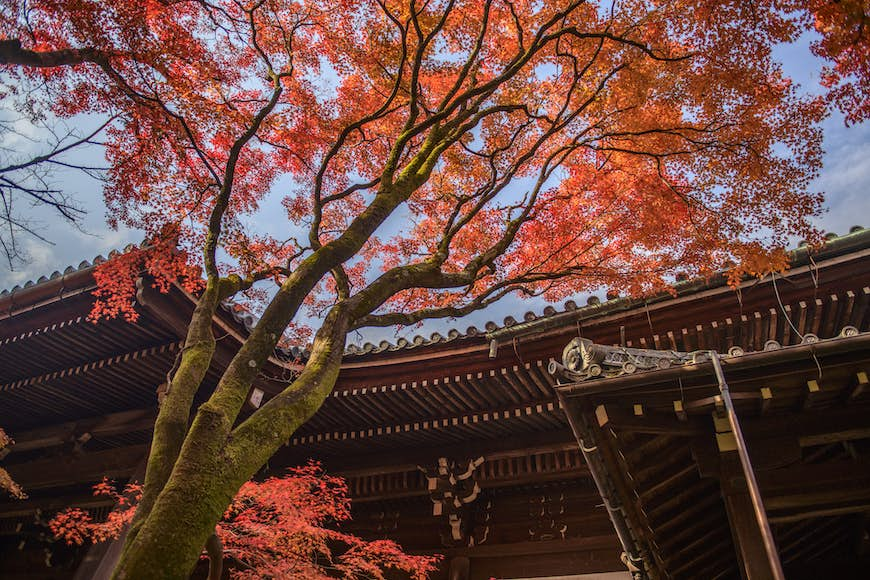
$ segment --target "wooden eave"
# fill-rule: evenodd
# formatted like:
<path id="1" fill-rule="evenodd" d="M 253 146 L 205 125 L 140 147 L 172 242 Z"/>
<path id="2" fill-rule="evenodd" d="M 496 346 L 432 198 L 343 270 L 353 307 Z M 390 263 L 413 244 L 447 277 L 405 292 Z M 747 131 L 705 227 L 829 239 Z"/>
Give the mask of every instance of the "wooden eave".
<path id="1" fill-rule="evenodd" d="M 557 432 L 570 442 L 570 432 L 553 390 L 553 381 L 545 366 L 579 330 L 574 323 L 533 343 L 530 336 L 499 350 L 496 358 L 489 358 L 489 346 L 483 338 L 477 346 L 457 341 L 443 357 L 426 360 L 424 348 L 413 352 L 414 359 L 391 357 L 374 365 L 343 369 L 337 387 L 320 411 L 289 442 L 283 453 L 289 461 L 302 462 L 308 457 L 335 458 L 364 455 L 385 458 L 403 448 L 437 448 L 470 440 L 495 441 L 514 435 L 530 439 Z M 0 337 L 3 378 L 0 390 L 0 421 L 24 444 L 30 431 L 49 424 L 81 420 L 95 421 L 133 409 L 153 408 L 156 387 L 162 383 L 178 352 L 184 320 L 192 308 L 192 299 L 177 291 L 163 296 L 152 289 L 139 306 L 142 316 L 136 326 L 119 321 L 88 323 L 89 294 L 31 311 L 21 317 L 54 313 L 45 326 Z M 813 271 L 794 271 L 779 281 L 780 306 L 769 280 L 742 288 L 739 302 L 733 290 L 720 288 L 652 306 L 637 308 L 582 321 L 581 333 L 599 343 L 616 344 L 623 333 L 628 345 L 689 350 L 714 347 L 724 351 L 737 344 L 749 351 L 763 349 L 766 340 L 776 339 L 786 346 L 797 339 L 784 314 L 803 332 L 815 332 L 824 338 L 848 323 L 867 329 L 870 270 L 867 257 L 862 254 L 852 259 L 818 263 Z M 241 339 L 241 327 L 229 334 L 226 321 L 215 325 L 220 348 L 203 392 L 210 390 Z M 87 443 L 90 449 L 120 448 L 147 442 L 151 432 L 130 429 L 130 433 L 104 433 Z M 290 371 L 279 363 L 273 363 L 258 383 L 269 395 L 284 387 Z M 23 460 L 28 455 L 14 453 L 7 461 Z M 687 320 L 702 320 L 707 322 L 687 326 Z M 685 318 L 686 313 L 699 312 L 696 319 Z"/>
<path id="2" fill-rule="evenodd" d="M 870 399 L 866 394 L 870 366 L 870 333 L 855 335 L 723 359 L 726 374 L 788 578 L 804 577 L 836 560 L 840 573 L 850 573 L 862 557 L 859 552 L 870 501 Z M 741 477 L 724 474 L 735 458 L 720 446 L 712 418 L 720 401 L 718 387 L 709 363 L 560 386 L 559 388 L 579 405 L 581 415 L 592 429 L 608 474 L 622 503 L 633 507 L 625 512 L 656 558 L 649 564 L 665 578 L 728 578 L 740 576 L 723 498 L 746 488 Z"/>
<path id="3" fill-rule="evenodd" d="M 566 425 L 553 390 L 553 380 L 545 370 L 551 358 L 560 359 L 563 346 L 579 333 L 599 344 L 618 344 L 623 335 L 627 346 L 684 351 L 715 349 L 724 352 L 736 345 L 749 352 L 762 351 L 770 340 L 786 347 L 800 340 L 798 333 L 830 338 L 848 324 L 866 330 L 870 321 L 870 255 L 862 255 L 853 261 L 817 264 L 813 270 L 794 271 L 787 277 L 778 279 L 776 291 L 770 279 L 743 287 L 739 293 L 724 287 L 650 306 L 611 314 L 554 330 L 534 341 L 529 336 L 499 350 L 496 358 L 489 358 L 489 345 L 482 340 L 477 346 L 456 342 L 449 356 L 442 350 L 443 357 L 424 358 L 424 350 L 411 351 L 413 358 L 397 358 L 394 353 L 389 359 L 365 366 L 344 367 L 334 391 L 318 413 L 296 433 L 289 445 L 303 447 L 312 453 L 419 444 L 439 438 L 444 442 L 468 436 L 501 437 L 505 431 L 529 432 Z"/>

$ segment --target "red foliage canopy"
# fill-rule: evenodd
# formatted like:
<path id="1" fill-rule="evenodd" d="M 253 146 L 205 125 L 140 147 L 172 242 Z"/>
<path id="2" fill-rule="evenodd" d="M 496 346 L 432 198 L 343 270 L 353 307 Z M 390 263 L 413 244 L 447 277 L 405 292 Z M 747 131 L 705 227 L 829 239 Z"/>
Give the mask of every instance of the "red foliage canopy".
<path id="1" fill-rule="evenodd" d="M 308 580 L 327 580 L 335 578 L 376 580 L 383 579 L 386 571 L 403 572 L 413 580 L 424 580 L 436 567 L 439 556 L 408 556 L 397 543 L 387 540 L 365 541 L 356 536 L 332 528 L 350 520 L 350 501 L 346 484 L 342 478 L 326 475 L 318 464 L 310 462 L 307 466 L 290 469 L 285 476 L 269 478 L 262 482 L 251 481 L 242 486 L 215 531 L 223 546 L 223 556 L 233 562 L 231 577 L 238 579 L 281 578 L 304 578 Z M 67 543 L 80 545 L 87 541 L 100 542 L 116 538 L 132 519 L 141 495 L 141 486 L 128 484 L 121 493 L 109 482 L 105 480 L 94 487 L 94 496 L 106 496 L 115 500 L 116 507 L 105 521 L 95 522 L 85 510 L 70 507 L 56 515 L 48 524 L 52 532 Z"/>
<path id="2" fill-rule="evenodd" d="M 638 292 L 662 287 L 675 269 L 704 274 L 731 259 L 746 265 L 793 233 L 810 234 L 805 218 L 818 210 L 819 198 L 804 191 L 820 165 L 820 136 L 815 125 L 826 109 L 821 101 L 800 97 L 769 54 L 773 44 L 792 40 L 814 20 L 823 37 L 815 51 L 836 63 L 825 75 L 833 96 L 855 121 L 867 115 L 867 29 L 861 1 L 798 3 L 719 1 L 633 1 L 599 5 L 593 2 L 445 1 L 424 3 L 291 0 L 204 2 L 37 0 L 26 4 L 7 0 L 0 25 L 24 46 L 12 73 L 45 82 L 43 96 L 55 114 L 120 114 L 108 133 L 107 155 L 112 167 L 105 193 L 111 222 L 144 229 L 162 256 L 144 260 L 159 276 L 181 273 L 189 264 L 209 267 L 216 247 L 222 249 L 222 272 L 280 280 L 321 245 L 339 238 L 389 184 L 420 171 L 418 154 L 434 146 L 437 163 L 419 174 L 404 209 L 344 263 L 347 280 L 323 282 L 309 302 L 331 305 L 341 285 L 360 288 L 381 270 L 444 254 L 442 270 L 460 273 L 482 255 L 482 248 L 497 250 L 464 285 L 399 291 L 390 301 L 396 310 L 469 306 L 521 289 L 555 298 L 603 283 Z M 123 302 L 130 298 L 129 263 L 108 264 L 97 314 L 136 316 Z M 290 223 L 267 231 L 245 216 L 273 217 L 278 206 L 277 195 Z M 187 253 L 173 254 L 162 241 L 168 226 Z"/>
<path id="3" fill-rule="evenodd" d="M 823 71 L 823 83 L 830 88 L 830 96 L 845 115 L 848 123 L 857 123 L 870 119 L 870 44 L 870 6 L 866 0 L 811 0 L 796 3 L 795 9 L 801 9 L 806 3 L 812 15 L 814 28 L 822 37 L 813 45 L 813 52 L 834 64 Z"/>

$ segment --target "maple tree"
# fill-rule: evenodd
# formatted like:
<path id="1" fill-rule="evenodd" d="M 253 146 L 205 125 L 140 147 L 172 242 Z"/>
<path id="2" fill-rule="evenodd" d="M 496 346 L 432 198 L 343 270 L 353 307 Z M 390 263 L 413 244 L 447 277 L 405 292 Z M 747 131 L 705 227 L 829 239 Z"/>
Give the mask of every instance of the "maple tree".
<path id="1" fill-rule="evenodd" d="M 304 578 L 308 580 L 327 580 L 331 578 L 344 578 L 348 580 L 384 580 L 386 571 L 401 572 L 413 580 L 424 580 L 436 567 L 438 556 L 408 556 L 396 543 L 389 540 L 367 541 L 332 528 L 350 519 L 350 500 L 346 483 L 342 478 L 326 475 L 319 464 L 312 462 L 305 466 L 289 469 L 285 476 L 269 478 L 262 482 L 250 481 L 241 487 L 217 526 L 203 557 L 209 559 L 209 578 L 221 578 L 223 560 L 229 558 L 233 564 L 229 576 L 238 580 L 265 578 Z M 85 541 L 99 542 L 117 538 L 132 519 L 141 496 L 141 485 L 128 483 L 121 492 L 108 480 L 94 486 L 94 495 L 112 498 L 116 506 L 104 521 L 95 521 L 87 511 L 77 508 L 68 508 L 55 515 L 48 524 L 55 537 L 73 545 L 82 545 Z"/>
<path id="2" fill-rule="evenodd" d="M 803 96 L 770 56 L 773 45 L 794 40 L 815 13 L 825 23 L 829 12 L 794 3 L 795 13 L 773 1 L 629 0 L 611 5 L 579 0 L 406 0 L 238 0 L 190 1 L 3 0 L 0 62 L 13 77 L 38 81 L 45 106 L 62 119 L 86 112 L 112 116 L 104 138 L 109 168 L 104 192 L 111 222 L 145 230 L 149 243 L 100 266 L 95 316 L 137 317 L 131 300 L 135 277 L 145 268 L 161 289 L 180 282 L 198 297 L 181 356 L 159 410 L 140 502 L 115 573 L 118 578 L 185 578 L 236 492 L 322 403 L 335 384 L 347 333 L 357 328 L 411 324 L 429 318 L 462 316 L 512 293 L 554 299 L 601 286 L 636 294 L 667 288 L 676 271 L 705 276 L 733 260 L 736 274 L 785 267 L 781 246 L 790 234 L 813 235 L 807 219 L 820 210 L 820 196 L 807 191 L 821 164 L 820 122 L 829 107 L 824 98 Z M 214 392 L 189 421 L 191 406 L 215 351 L 211 319 L 220 302 L 261 293 L 260 320 L 224 372 Z M 278 343 L 296 329 L 305 306 L 322 313 L 304 367 L 281 392 L 244 420 L 238 420 L 253 381 Z M 848 50 L 837 44 L 818 47 L 837 63 L 829 84 L 847 87 L 852 77 Z M 257 222 L 280 207 L 287 224 L 264 232 Z"/>
<path id="3" fill-rule="evenodd" d="M 870 5 L 864 0 L 812 0 L 794 5 L 792 10 L 799 10 L 807 4 L 814 29 L 820 34 L 820 39 L 815 42 L 812 47 L 814 53 L 833 63 L 823 71 L 822 83 L 830 89 L 830 96 L 846 117 L 847 123 L 857 123 L 870 119 L 870 34 Z"/>
<path id="4" fill-rule="evenodd" d="M 23 237 L 29 236 L 45 243 L 52 243 L 41 230 L 41 224 L 29 214 L 32 207 L 36 205 L 51 209 L 54 215 L 77 227 L 85 213 L 70 193 L 54 184 L 52 170 L 60 167 L 77 170 L 96 178 L 102 168 L 74 162 L 65 156 L 71 152 L 96 143 L 97 136 L 111 120 L 102 124 L 95 130 L 83 135 L 69 128 L 57 127 L 41 117 L 41 112 L 31 111 L 29 115 L 9 116 L 5 110 L 0 110 L 0 249 L 10 270 L 27 262 L 29 256 L 22 242 Z M 35 155 L 21 150 L 21 143 L 39 143 L 41 151 Z M 5 88 L 0 80 L 0 103 L 13 99 Z M 19 95 L 25 103 L 16 108 L 27 108 L 27 95 Z M 34 138 L 32 132 L 43 133 Z"/>

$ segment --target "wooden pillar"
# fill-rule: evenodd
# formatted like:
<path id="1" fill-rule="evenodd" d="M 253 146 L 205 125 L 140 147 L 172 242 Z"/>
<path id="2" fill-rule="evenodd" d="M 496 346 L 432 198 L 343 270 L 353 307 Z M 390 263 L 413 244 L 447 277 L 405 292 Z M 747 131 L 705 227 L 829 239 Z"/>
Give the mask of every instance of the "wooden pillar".
<path id="1" fill-rule="evenodd" d="M 121 556 L 130 526 L 126 526 L 116 539 L 94 544 L 89 548 L 84 559 L 77 570 L 73 580 L 109 580 Z M 143 482 L 149 453 L 147 452 L 129 480 Z"/>
<path id="2" fill-rule="evenodd" d="M 746 580 L 773 580 L 775 576 L 771 569 L 764 546 L 763 538 L 754 513 L 752 504 L 736 452 L 728 452 L 721 455 L 721 489 L 737 554 L 739 558 L 742 577 Z"/>
<path id="3" fill-rule="evenodd" d="M 455 556 L 450 559 L 449 566 L 449 572 L 448 576 L 449 580 L 468 580 L 470 576 L 470 561 L 468 557 L 462 556 Z"/>

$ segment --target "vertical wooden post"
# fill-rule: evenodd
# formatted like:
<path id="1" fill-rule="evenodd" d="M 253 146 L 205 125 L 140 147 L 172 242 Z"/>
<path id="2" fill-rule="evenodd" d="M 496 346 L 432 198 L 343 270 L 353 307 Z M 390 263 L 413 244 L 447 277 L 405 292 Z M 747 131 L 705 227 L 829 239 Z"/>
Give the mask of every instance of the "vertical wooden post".
<path id="1" fill-rule="evenodd" d="M 784 575 L 759 488 L 739 421 L 730 394 L 729 390 L 717 351 L 710 351 L 711 359 L 719 387 L 722 402 L 724 406 L 727 419 L 733 433 L 733 437 L 742 472 L 747 489 L 749 501 L 756 520 L 756 528 L 759 532 L 760 545 L 764 548 L 765 556 L 768 563 L 767 570 L 775 580 L 784 580 Z"/>
<path id="2" fill-rule="evenodd" d="M 722 493 L 737 554 L 739 558 L 742 578 L 746 580 L 772 580 L 776 578 L 771 568 L 765 548 L 763 537 L 755 516 L 753 506 L 736 452 L 723 453 L 720 458 Z"/>
<path id="3" fill-rule="evenodd" d="M 470 576 L 470 561 L 468 557 L 462 556 L 455 556 L 450 559 L 448 576 L 449 580 L 468 580 Z"/>

